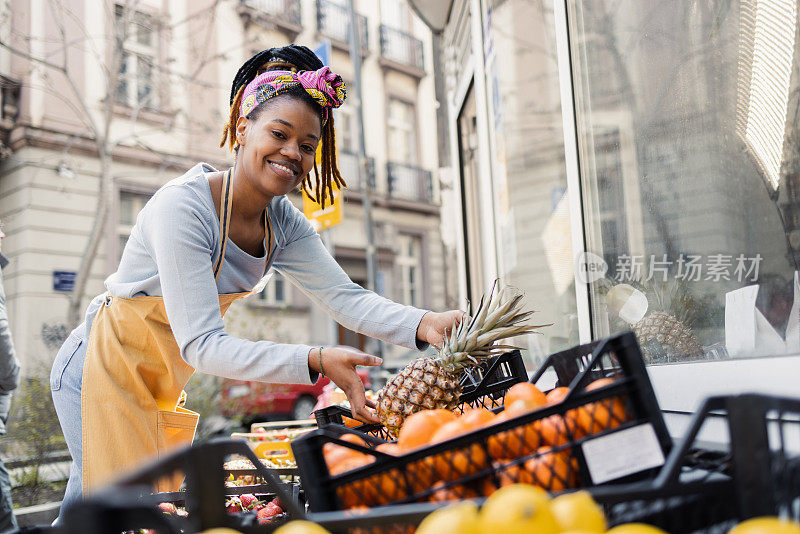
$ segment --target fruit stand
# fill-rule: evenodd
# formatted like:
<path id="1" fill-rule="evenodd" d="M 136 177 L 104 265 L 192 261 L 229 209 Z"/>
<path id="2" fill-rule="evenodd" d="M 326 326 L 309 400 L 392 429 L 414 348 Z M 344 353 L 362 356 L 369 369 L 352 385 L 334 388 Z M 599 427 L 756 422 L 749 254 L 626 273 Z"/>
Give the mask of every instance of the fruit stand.
<path id="1" fill-rule="evenodd" d="M 273 438 L 288 438 L 284 431 L 256 430 L 243 436 L 195 445 L 156 462 L 70 510 L 60 527 L 46 527 L 47 532 L 123 532 L 143 529 L 189 534 L 222 527 L 245 533 L 271 532 L 288 522 L 299 532 L 312 532 L 310 524 L 329 532 L 489 532 L 519 531 L 526 525 L 537 525 L 537 533 L 570 530 L 562 525 L 549 530 L 529 517 L 512 512 L 524 503 L 538 502 L 553 513 L 558 525 L 599 509 L 603 529 L 633 523 L 650 525 L 668 532 L 725 532 L 746 518 L 768 515 L 800 519 L 800 401 L 752 394 L 709 398 L 695 414 L 684 438 L 676 444 L 668 437 L 634 334 L 625 334 L 551 355 L 526 383 L 511 377 L 506 366 L 501 379 L 509 381 L 498 395 L 498 376 L 488 372 L 476 381 L 492 391 L 465 397 L 448 423 L 452 431 L 441 438 L 434 432 L 421 437 L 401 429 L 399 440 L 381 438 L 387 430 L 352 428 L 330 421 L 292 436 L 291 447 L 298 466 L 289 468 L 270 468 L 257 447 Z M 730 438 L 725 447 L 711 449 L 700 438 L 706 425 L 724 425 Z M 153 483 L 166 476 L 185 476 L 184 491 L 171 494 L 152 494 Z M 429 418 L 422 412 L 404 422 L 411 427 Z M 553 382 L 538 398 L 536 383 Z M 247 476 L 243 484 L 231 484 L 232 477 Z M 248 461 L 247 470 L 233 462 Z"/>

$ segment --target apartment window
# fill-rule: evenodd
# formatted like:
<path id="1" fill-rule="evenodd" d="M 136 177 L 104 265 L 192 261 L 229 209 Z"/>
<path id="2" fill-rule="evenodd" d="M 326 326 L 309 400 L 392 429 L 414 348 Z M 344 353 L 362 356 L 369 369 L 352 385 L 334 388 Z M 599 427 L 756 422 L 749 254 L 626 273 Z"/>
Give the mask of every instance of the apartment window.
<path id="1" fill-rule="evenodd" d="M 288 293 L 288 289 L 285 278 L 280 273 L 274 272 L 262 291 L 258 294 L 258 298 L 261 303 L 268 305 L 280 306 L 289 304 Z"/>
<path id="2" fill-rule="evenodd" d="M 152 195 L 148 194 L 122 190 L 119 195 L 119 205 L 117 227 L 117 239 L 118 243 L 117 256 L 118 260 L 120 259 L 135 222 L 138 214 L 145 205 Z"/>
<path id="3" fill-rule="evenodd" d="M 402 234 L 398 236 L 398 244 L 399 248 L 396 263 L 400 271 L 400 290 L 401 302 L 409 305 L 418 307 L 422 306 L 422 281 L 421 240 L 420 236 L 404 235 Z"/>
<path id="4" fill-rule="evenodd" d="M 409 8 L 403 0 L 381 0 L 381 19 L 383 24 L 400 30 L 409 31 L 412 29 L 412 23 L 411 12 Z"/>
<path id="5" fill-rule="evenodd" d="M 157 109 L 159 104 L 156 85 L 155 68 L 158 56 L 158 37 L 157 24 L 153 16 L 137 11 L 130 12 L 117 5 L 115 11 L 115 21 L 118 31 L 122 31 L 125 36 L 122 53 L 120 70 L 115 99 L 117 103 L 134 108 Z"/>
<path id="6" fill-rule="evenodd" d="M 388 154 L 389 160 L 393 162 L 411 164 L 416 163 L 417 157 L 417 147 L 416 130 L 415 109 L 413 105 L 402 100 L 391 98 L 388 104 Z"/>
<path id="7" fill-rule="evenodd" d="M 352 153 L 357 152 L 356 136 L 358 132 L 357 126 L 355 122 L 356 118 L 355 110 L 351 104 L 347 102 L 335 111 L 336 141 L 341 151 Z"/>

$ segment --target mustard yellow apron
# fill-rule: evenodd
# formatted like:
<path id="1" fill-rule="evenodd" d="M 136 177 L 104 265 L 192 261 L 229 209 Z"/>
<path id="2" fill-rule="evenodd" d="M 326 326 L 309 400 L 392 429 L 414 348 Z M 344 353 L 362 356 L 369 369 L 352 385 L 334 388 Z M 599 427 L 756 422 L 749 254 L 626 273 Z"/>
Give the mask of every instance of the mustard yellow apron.
<path id="1" fill-rule="evenodd" d="M 182 359 L 167 317 L 162 297 L 151 296 L 123 298 L 108 295 L 92 323 L 83 372 L 81 399 L 83 455 L 83 494 L 110 482 L 124 472 L 179 446 L 192 442 L 200 415 L 182 407 L 186 395 L 183 389 L 195 370 Z M 223 262 L 230 223 L 232 200 L 230 169 L 224 176 L 220 215 L 220 254 L 213 267 L 214 277 L 218 280 Z M 234 301 L 249 293 L 219 294 L 220 311 L 223 316 Z M 268 212 L 265 210 L 265 228 L 268 266 L 274 238 Z M 179 488 L 180 477 L 161 481 L 155 491 L 173 491 Z"/>

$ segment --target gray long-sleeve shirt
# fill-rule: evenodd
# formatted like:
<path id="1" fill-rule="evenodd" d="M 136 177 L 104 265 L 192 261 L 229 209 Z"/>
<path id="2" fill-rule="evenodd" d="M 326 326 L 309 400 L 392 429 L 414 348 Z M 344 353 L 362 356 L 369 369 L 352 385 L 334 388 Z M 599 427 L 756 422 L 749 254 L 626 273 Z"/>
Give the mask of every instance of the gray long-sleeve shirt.
<path id="1" fill-rule="evenodd" d="M 169 321 L 182 356 L 191 366 L 205 373 L 239 379 L 279 383 L 311 383 L 308 365 L 309 346 L 245 340 L 226 334 L 219 309 L 218 294 L 250 291 L 265 274 L 265 257 L 254 257 L 244 252 L 229 239 L 219 280 L 215 282 L 211 267 L 219 253 L 219 223 L 206 174 L 215 170 L 206 164 L 198 164 L 181 177 L 170 181 L 157 191 L 139 214 L 116 272 L 104 283 L 110 295 L 121 297 L 162 296 Z M 271 266 L 290 280 L 337 321 L 348 329 L 411 349 L 426 348 L 416 341 L 416 331 L 425 310 L 394 303 L 353 283 L 324 247 L 317 233 L 303 214 L 284 196 L 273 198 L 269 210 L 275 236 Z M 88 339 L 92 322 L 103 300 L 102 294 L 94 299 L 87 310 L 84 336 Z M 74 333 L 84 333 L 83 324 Z"/>
<path id="2" fill-rule="evenodd" d="M 5 294 L 1 271 L 0 273 L 0 436 L 6 432 L 5 424 L 9 414 L 11 398 L 11 392 L 17 388 L 19 384 L 20 365 L 16 356 L 7 315 Z M 0 269 L 5 267 L 9 261 L 0 253 Z"/>

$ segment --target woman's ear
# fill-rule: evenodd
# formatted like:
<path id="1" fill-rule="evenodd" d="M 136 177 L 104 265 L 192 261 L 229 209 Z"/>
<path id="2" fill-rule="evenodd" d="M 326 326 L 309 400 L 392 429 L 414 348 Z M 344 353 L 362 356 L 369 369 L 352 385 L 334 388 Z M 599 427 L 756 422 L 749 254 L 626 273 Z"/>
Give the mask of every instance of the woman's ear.
<path id="1" fill-rule="evenodd" d="M 250 121 L 245 117 L 240 116 L 237 120 L 235 131 L 236 139 L 238 145 L 243 146 L 246 144 L 246 136 L 248 128 Z"/>

